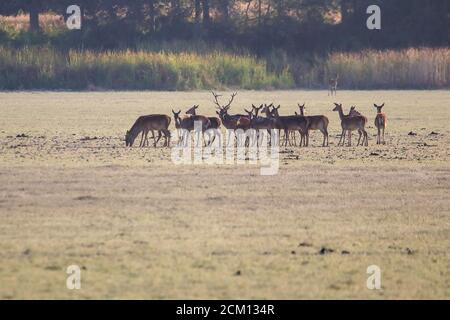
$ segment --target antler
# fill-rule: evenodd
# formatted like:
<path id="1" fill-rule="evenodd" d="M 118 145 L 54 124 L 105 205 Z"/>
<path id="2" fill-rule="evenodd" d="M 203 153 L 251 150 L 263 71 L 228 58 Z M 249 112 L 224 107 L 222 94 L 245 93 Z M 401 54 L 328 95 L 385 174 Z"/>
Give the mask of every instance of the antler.
<path id="1" fill-rule="evenodd" d="M 229 102 L 226 106 L 222 107 L 225 109 L 229 109 L 234 99 L 237 94 L 236 92 L 232 94 L 231 97 L 230 101 Z"/>
<path id="2" fill-rule="evenodd" d="M 214 91 L 211 91 L 211 92 L 214 97 L 215 102 L 214 100 L 214 102 L 218 107 L 219 110 L 222 110 L 223 108 L 220 104 L 218 100 L 218 99 L 221 95 L 216 94 Z"/>

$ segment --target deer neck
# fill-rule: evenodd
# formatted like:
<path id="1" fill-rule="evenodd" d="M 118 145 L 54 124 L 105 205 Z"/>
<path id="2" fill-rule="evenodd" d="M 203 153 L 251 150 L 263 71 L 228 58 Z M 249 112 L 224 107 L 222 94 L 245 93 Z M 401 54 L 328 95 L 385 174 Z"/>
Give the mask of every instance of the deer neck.
<path id="1" fill-rule="evenodd" d="M 338 110 L 339 116 L 341 120 L 345 119 L 346 117 L 343 112 L 342 108 L 339 108 Z"/>

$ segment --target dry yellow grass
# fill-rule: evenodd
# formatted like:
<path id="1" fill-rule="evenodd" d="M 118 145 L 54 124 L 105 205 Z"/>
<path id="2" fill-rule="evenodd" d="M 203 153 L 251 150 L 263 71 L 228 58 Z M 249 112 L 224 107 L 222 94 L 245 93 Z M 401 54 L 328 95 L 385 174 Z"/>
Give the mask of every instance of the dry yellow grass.
<path id="1" fill-rule="evenodd" d="M 296 102 L 306 102 L 308 114 L 326 114 L 330 119 L 330 148 L 320 148 L 321 133 L 313 133 L 313 147 L 281 149 L 280 174 L 269 177 L 260 176 L 258 167 L 173 166 L 167 149 L 125 149 L 123 134 L 139 115 L 160 112 L 170 114 L 170 108 L 184 109 L 196 103 L 205 114 L 214 114 L 211 98 L 208 92 L 172 93 L 131 92 L 123 93 L 0 93 L 0 285 L 0 299 L 42 298 L 273 298 L 367 298 L 371 299 L 426 298 L 448 299 L 450 295 L 450 225 L 449 220 L 450 144 L 450 91 L 408 91 L 340 92 L 336 98 L 348 108 L 351 103 L 370 118 L 370 146 L 366 148 L 337 148 L 339 128 L 338 114 L 331 112 L 333 100 L 324 92 L 276 91 L 272 92 L 240 92 L 232 110 L 239 112 L 251 103 L 276 102 L 282 104 L 282 114 L 294 113 Z M 387 146 L 375 146 L 374 103 L 386 102 L 385 110 L 388 116 Z M 82 266 L 82 290 L 66 290 L 66 267 L 72 264 Z M 366 268 L 374 263 L 382 269 L 382 291 L 371 291 L 366 288 Z M 318 254 L 322 247 L 334 249 L 334 253 Z"/>

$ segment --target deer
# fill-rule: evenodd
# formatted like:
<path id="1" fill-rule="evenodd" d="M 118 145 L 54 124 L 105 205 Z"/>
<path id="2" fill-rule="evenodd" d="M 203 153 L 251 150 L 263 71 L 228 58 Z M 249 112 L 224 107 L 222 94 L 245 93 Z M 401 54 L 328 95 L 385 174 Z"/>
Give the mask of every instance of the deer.
<path id="1" fill-rule="evenodd" d="M 347 131 L 350 132 L 358 129 L 359 134 L 360 134 L 357 147 L 359 146 L 361 141 L 361 136 L 364 136 L 361 145 L 368 146 L 368 135 L 365 129 L 365 125 L 367 124 L 367 118 L 361 115 L 352 116 L 348 115 L 344 115 L 343 111 L 342 104 L 334 103 L 335 107 L 332 111 L 338 111 L 341 122 L 342 132 L 341 137 L 339 141 L 338 146 L 340 146 L 342 141 L 342 146 L 346 145 L 345 144 L 345 135 Z M 351 146 L 351 139 L 349 139 L 349 146 Z"/>
<path id="2" fill-rule="evenodd" d="M 220 118 L 216 117 L 207 117 L 210 121 L 210 125 L 208 129 L 211 129 L 215 131 L 213 132 L 218 132 L 215 130 L 219 130 L 221 126 L 222 122 L 221 122 Z M 199 105 L 194 105 L 192 108 L 188 109 L 185 113 L 186 115 L 197 116 L 196 110 L 199 108 Z M 211 141 L 212 144 L 215 141 L 216 135 L 214 134 L 213 138 Z"/>
<path id="3" fill-rule="evenodd" d="M 322 115 L 308 116 L 304 116 L 305 104 L 302 105 L 298 104 L 298 105 L 300 112 L 300 116 L 306 117 L 308 120 L 308 129 L 307 127 L 308 132 L 312 130 L 320 130 L 323 135 L 323 142 L 322 146 L 325 147 L 329 145 L 329 140 L 328 142 L 329 137 L 328 130 L 329 120 L 326 116 Z M 308 135 L 308 140 L 309 138 L 309 133 Z M 309 146 L 309 141 L 307 143 Z"/>
<path id="4" fill-rule="evenodd" d="M 307 147 L 308 135 L 308 130 L 309 122 L 307 118 L 303 116 L 294 115 L 292 116 L 279 116 L 278 110 L 280 109 L 280 105 L 277 107 L 273 107 L 271 112 L 271 116 L 276 120 L 277 129 L 284 130 L 285 135 L 284 140 L 285 146 L 287 146 L 289 141 L 289 132 L 294 131 L 299 131 L 301 136 L 300 147 Z"/>
<path id="5" fill-rule="evenodd" d="M 377 114 L 375 118 L 375 122 L 374 122 L 377 129 L 377 144 L 385 144 L 385 131 L 387 123 L 387 118 L 386 114 L 382 112 L 382 108 L 384 107 L 385 103 L 383 103 L 383 104 L 379 106 L 375 103 L 374 106 L 377 110 Z"/>
<path id="6" fill-rule="evenodd" d="M 337 88 L 338 84 L 339 76 L 340 75 L 336 74 L 336 77 L 329 80 L 329 91 L 328 95 L 331 96 L 329 95 L 333 96 L 333 92 L 336 97 L 337 92 Z"/>
<path id="7" fill-rule="evenodd" d="M 154 139 L 154 148 L 160 140 L 163 132 L 165 138 L 165 142 L 164 146 L 169 148 L 171 135 L 168 129 L 172 120 L 169 116 L 160 114 L 156 114 L 154 115 L 140 116 L 135 122 L 131 128 L 131 129 L 126 132 L 125 141 L 127 147 L 132 147 L 137 136 L 142 133 L 141 141 L 139 147 L 145 147 L 146 143 L 148 147 L 148 132 L 154 130 L 158 131 L 158 140 Z"/>
<path id="8" fill-rule="evenodd" d="M 269 138 L 271 134 L 271 130 L 275 128 L 276 122 L 273 118 L 266 115 L 266 117 L 262 117 L 258 115 L 260 110 L 263 109 L 261 113 L 266 113 L 267 108 L 268 110 L 267 104 L 265 107 L 262 105 L 259 107 L 252 105 L 252 109 L 253 110 L 249 111 L 246 109 L 244 109 L 250 119 L 250 127 L 253 129 L 257 130 L 257 136 L 258 146 L 260 141 L 259 134 L 260 130 L 267 130 Z"/>
<path id="9" fill-rule="evenodd" d="M 204 136 L 204 132 L 210 128 L 211 124 L 210 120 L 206 117 L 201 115 L 190 115 L 182 117 L 180 117 L 181 110 L 177 112 L 175 112 L 172 108 L 172 112 L 174 117 L 175 122 L 175 126 L 178 130 L 181 129 L 187 130 L 189 132 L 193 131 L 195 128 L 195 122 L 200 122 L 201 124 L 202 135 Z M 185 139 L 185 135 L 182 135 L 181 138 L 180 143 L 182 143 Z"/>
<path id="10" fill-rule="evenodd" d="M 363 116 L 360 112 L 356 110 L 356 106 L 351 106 L 348 116 L 352 117 L 355 116 Z M 350 142 L 351 140 L 352 134 L 350 130 L 348 133 L 348 138 Z M 361 136 L 362 133 L 359 129 L 358 132 Z"/>
<path id="11" fill-rule="evenodd" d="M 242 114 L 238 114 L 230 115 L 228 112 L 230 109 L 235 97 L 237 96 L 237 93 L 232 93 L 231 97 L 227 104 L 223 106 L 219 101 L 219 97 L 222 96 L 217 94 L 213 91 L 211 91 L 214 98 L 214 103 L 216 106 L 216 113 L 219 117 L 222 123 L 226 129 L 235 131 L 241 129 L 245 131 L 246 130 L 250 129 L 250 116 Z M 229 135 L 227 141 L 231 141 Z M 227 134 L 231 134 L 230 130 Z"/>
<path id="12" fill-rule="evenodd" d="M 222 123 L 219 117 L 209 117 L 208 118 L 210 121 L 210 129 L 220 129 Z M 196 111 L 198 109 L 199 105 L 194 105 L 193 107 L 185 112 L 185 114 L 196 116 L 197 116 Z"/>

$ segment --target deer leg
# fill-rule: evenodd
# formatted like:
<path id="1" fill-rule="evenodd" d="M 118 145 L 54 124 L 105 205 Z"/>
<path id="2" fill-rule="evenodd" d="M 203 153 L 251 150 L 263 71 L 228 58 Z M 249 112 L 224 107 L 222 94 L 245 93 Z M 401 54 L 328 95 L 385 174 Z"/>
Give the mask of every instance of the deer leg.
<path id="1" fill-rule="evenodd" d="M 152 139 L 155 140 L 155 137 L 154 130 L 151 130 L 152 135 Z M 147 139 L 147 146 L 149 142 L 148 141 Z"/>
<path id="2" fill-rule="evenodd" d="M 144 131 L 142 131 L 141 139 L 139 147 L 142 147 L 143 146 L 144 136 Z"/>
<path id="3" fill-rule="evenodd" d="M 383 144 L 386 144 L 385 139 L 385 129 L 383 126 L 382 130 L 382 134 L 383 138 L 382 136 L 383 142 Z"/>
<path id="4" fill-rule="evenodd" d="M 359 146 L 361 142 L 362 133 L 361 130 L 358 130 L 359 138 L 358 137 L 358 142 L 357 146 Z M 363 141 L 364 143 L 364 139 L 363 137 Z"/>
<path id="5" fill-rule="evenodd" d="M 161 138 L 162 134 L 161 131 L 158 131 L 158 138 L 156 141 L 154 138 L 154 148 L 156 148 L 157 144 Z"/>
<path id="6" fill-rule="evenodd" d="M 163 131 L 165 139 L 165 142 L 164 147 L 169 147 L 170 145 L 170 131 L 166 129 L 164 130 Z"/>
<path id="7" fill-rule="evenodd" d="M 345 136 L 346 132 L 343 128 L 342 131 L 340 139 L 338 143 L 338 147 L 339 145 L 340 147 L 343 137 L 345 141 Z"/>
<path id="8" fill-rule="evenodd" d="M 325 147 L 326 145 L 327 134 L 325 130 L 321 130 L 321 131 L 323 135 L 323 142 L 322 146 Z"/>

